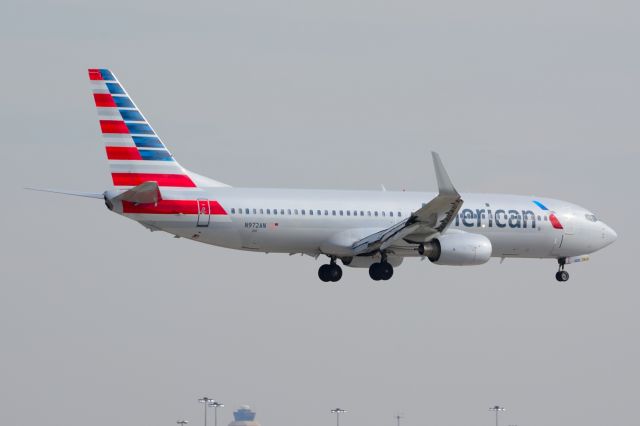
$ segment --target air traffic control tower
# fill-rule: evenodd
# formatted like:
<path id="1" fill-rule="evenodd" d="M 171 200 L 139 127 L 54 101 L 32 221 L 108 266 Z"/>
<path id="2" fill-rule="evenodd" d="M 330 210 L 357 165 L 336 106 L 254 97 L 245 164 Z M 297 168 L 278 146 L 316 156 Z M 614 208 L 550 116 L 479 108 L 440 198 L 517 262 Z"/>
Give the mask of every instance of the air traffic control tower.
<path id="1" fill-rule="evenodd" d="M 251 410 L 250 407 L 245 405 L 241 407 L 233 413 L 234 417 L 234 421 L 229 424 L 229 426 L 259 426 L 261 425 L 257 422 L 255 420 L 256 413 Z"/>

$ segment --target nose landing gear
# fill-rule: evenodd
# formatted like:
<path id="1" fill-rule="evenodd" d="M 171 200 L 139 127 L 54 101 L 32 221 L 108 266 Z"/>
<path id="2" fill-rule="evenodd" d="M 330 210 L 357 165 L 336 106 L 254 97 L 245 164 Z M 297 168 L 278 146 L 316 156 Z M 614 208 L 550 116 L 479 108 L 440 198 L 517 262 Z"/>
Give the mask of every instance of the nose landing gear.
<path id="1" fill-rule="evenodd" d="M 335 263 L 335 258 L 331 258 L 330 264 L 321 265 L 318 271 L 318 275 L 320 279 L 324 282 L 336 282 L 340 280 L 342 276 L 342 270 L 340 266 Z"/>
<path id="2" fill-rule="evenodd" d="M 566 258 L 559 258 L 558 261 L 559 267 L 558 271 L 555 276 L 557 281 L 561 282 L 565 282 L 569 280 L 569 274 L 568 272 L 564 270 L 566 262 Z"/>

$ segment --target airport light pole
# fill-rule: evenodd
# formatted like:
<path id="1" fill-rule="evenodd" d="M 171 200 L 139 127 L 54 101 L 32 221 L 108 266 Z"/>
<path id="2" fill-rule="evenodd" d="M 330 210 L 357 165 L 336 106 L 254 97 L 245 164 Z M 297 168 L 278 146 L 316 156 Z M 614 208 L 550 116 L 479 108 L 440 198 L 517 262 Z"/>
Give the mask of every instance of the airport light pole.
<path id="1" fill-rule="evenodd" d="M 184 426 L 189 423 L 187 420 L 181 419 L 182 420 L 177 420 L 176 423 L 181 426 Z"/>
<path id="2" fill-rule="evenodd" d="M 498 426 L 499 418 L 499 413 L 507 410 L 505 408 L 498 405 L 494 405 L 496 406 L 490 408 L 489 411 L 494 411 L 495 413 L 495 419 L 496 426 Z"/>
<path id="3" fill-rule="evenodd" d="M 331 413 L 335 413 L 336 415 L 336 426 L 338 426 L 340 425 L 339 418 L 340 420 L 340 415 L 341 413 L 345 413 L 348 411 L 340 408 L 336 408 L 331 410 Z"/>
<path id="4" fill-rule="evenodd" d="M 208 405 L 209 403 L 215 401 L 212 399 L 207 397 L 203 397 L 199 399 L 198 398 L 198 402 L 203 403 L 204 407 L 204 426 L 207 426 L 207 411 Z"/>
<path id="5" fill-rule="evenodd" d="M 224 404 L 221 403 L 217 401 L 215 401 L 208 403 L 209 408 L 210 407 L 214 407 L 214 426 L 217 426 L 217 409 L 220 407 L 224 407 Z"/>
<path id="6" fill-rule="evenodd" d="M 400 414 L 396 414 L 395 419 L 396 417 L 397 422 L 397 426 L 400 426 L 400 420 L 404 417 Z"/>

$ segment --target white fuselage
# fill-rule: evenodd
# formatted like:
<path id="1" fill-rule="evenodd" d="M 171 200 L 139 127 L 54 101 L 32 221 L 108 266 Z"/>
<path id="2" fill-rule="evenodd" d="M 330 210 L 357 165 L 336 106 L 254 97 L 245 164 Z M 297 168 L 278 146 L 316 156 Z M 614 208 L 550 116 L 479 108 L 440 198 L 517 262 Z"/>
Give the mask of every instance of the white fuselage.
<path id="1" fill-rule="evenodd" d="M 222 247 L 263 252 L 321 254 L 348 256 L 350 247 L 354 241 L 391 226 L 407 217 L 438 194 L 433 193 L 409 192 L 231 188 L 166 189 L 162 191 L 163 203 L 180 200 L 180 206 L 159 213 L 146 211 L 124 212 L 121 202 L 115 205 L 114 210 L 155 230 L 162 230 L 178 236 Z M 484 235 L 491 241 L 492 257 L 561 258 L 586 254 L 599 250 L 615 240 L 615 232 L 585 209 L 574 204 L 552 199 L 528 196 L 496 194 L 468 194 L 461 194 L 464 203 L 445 233 L 466 232 Z M 406 243 L 406 247 L 396 247 L 393 254 L 398 257 L 419 256 L 415 244 Z M 199 203 L 195 212 L 193 208 L 182 211 L 185 204 Z M 552 213 L 562 226 L 555 228 L 550 217 Z"/>

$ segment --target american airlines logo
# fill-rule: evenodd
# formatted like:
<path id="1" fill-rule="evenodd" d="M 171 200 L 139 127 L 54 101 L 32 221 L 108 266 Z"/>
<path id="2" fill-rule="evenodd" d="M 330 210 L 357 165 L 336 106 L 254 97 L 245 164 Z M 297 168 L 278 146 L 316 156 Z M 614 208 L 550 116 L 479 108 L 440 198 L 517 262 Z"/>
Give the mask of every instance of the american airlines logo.
<path id="1" fill-rule="evenodd" d="M 455 226 L 476 227 L 485 227 L 511 228 L 515 229 L 520 228 L 526 229 L 527 228 L 536 229 L 536 220 L 540 218 L 532 210 L 497 209 L 494 213 L 491 209 L 462 209 L 455 219 Z M 549 211 L 548 208 L 538 201 L 532 201 L 545 212 L 545 220 L 548 219 L 554 229 L 563 229 L 562 225 L 554 213 Z"/>

